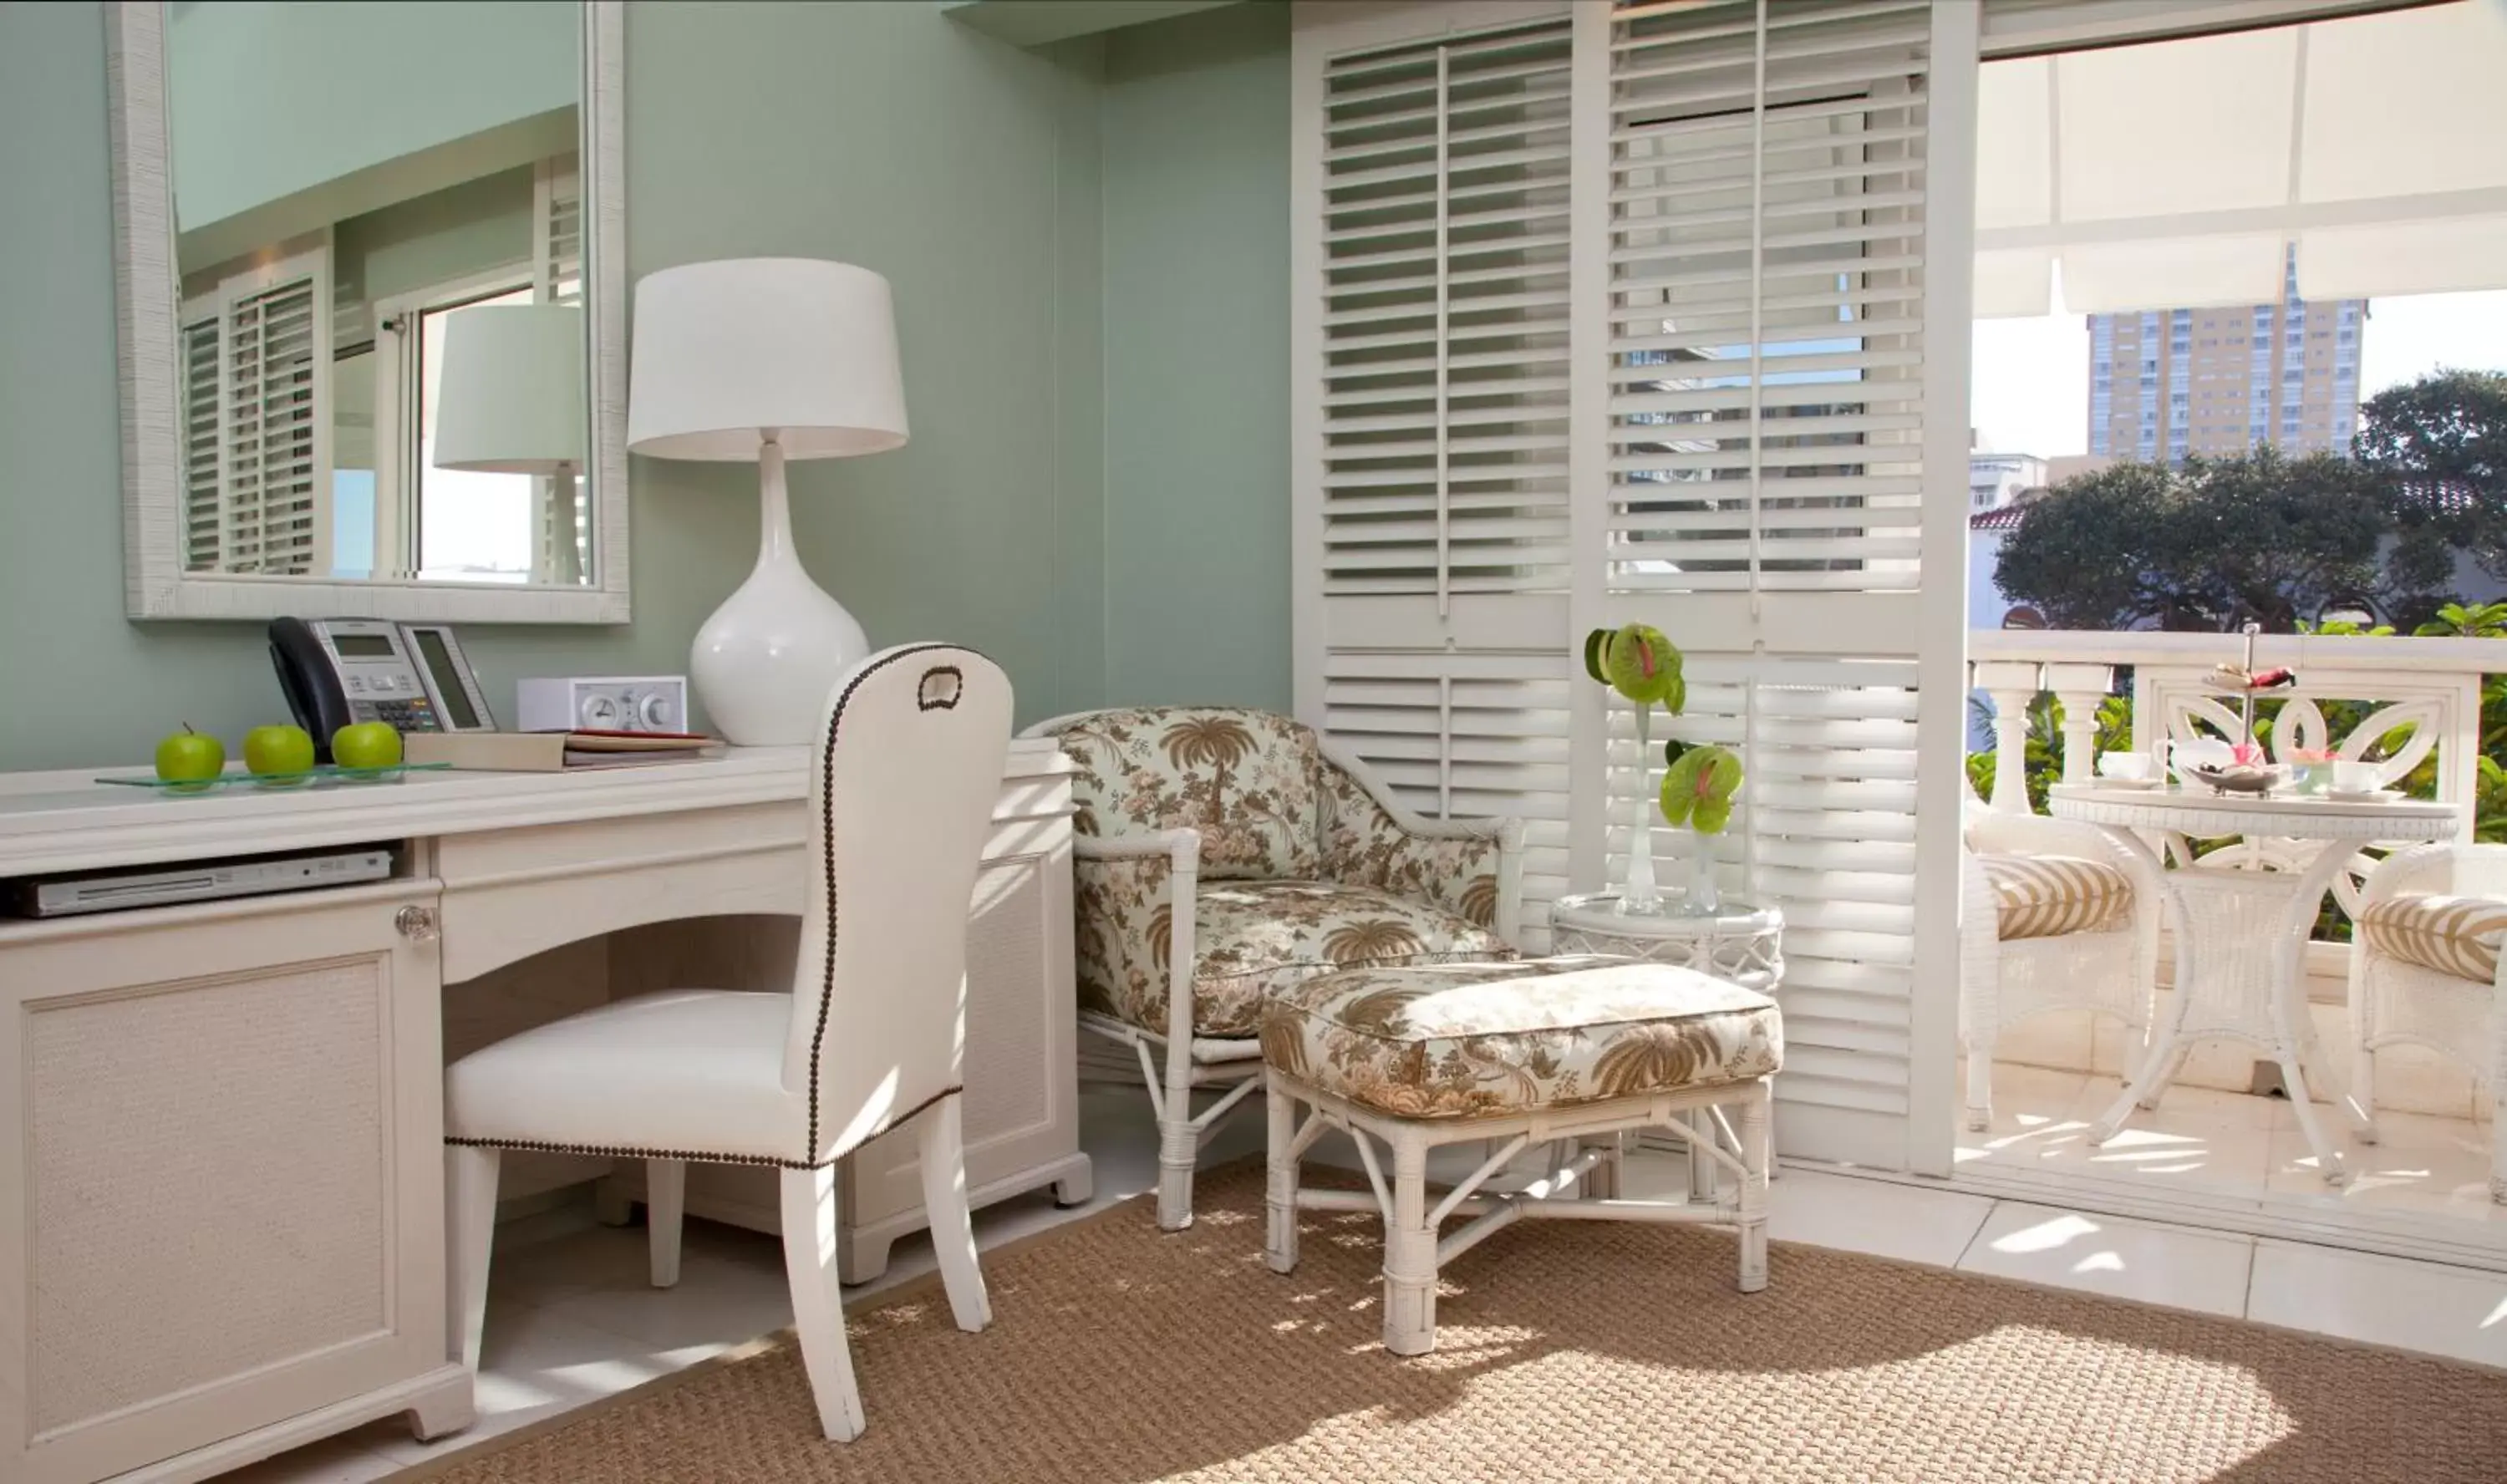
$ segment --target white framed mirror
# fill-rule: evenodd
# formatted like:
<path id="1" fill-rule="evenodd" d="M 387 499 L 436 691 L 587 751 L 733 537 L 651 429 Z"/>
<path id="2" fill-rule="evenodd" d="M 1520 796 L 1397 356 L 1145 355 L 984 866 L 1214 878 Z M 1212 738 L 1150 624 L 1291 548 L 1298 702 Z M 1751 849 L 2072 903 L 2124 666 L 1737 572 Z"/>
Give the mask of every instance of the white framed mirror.
<path id="1" fill-rule="evenodd" d="M 330 0 L 300 4 L 220 4 L 202 0 L 121 0 L 106 7 L 115 206 L 127 612 L 136 619 L 262 619 L 285 615 L 507 623 L 626 623 L 630 613 L 625 422 L 627 366 L 623 136 L 623 6 L 619 0 Z"/>

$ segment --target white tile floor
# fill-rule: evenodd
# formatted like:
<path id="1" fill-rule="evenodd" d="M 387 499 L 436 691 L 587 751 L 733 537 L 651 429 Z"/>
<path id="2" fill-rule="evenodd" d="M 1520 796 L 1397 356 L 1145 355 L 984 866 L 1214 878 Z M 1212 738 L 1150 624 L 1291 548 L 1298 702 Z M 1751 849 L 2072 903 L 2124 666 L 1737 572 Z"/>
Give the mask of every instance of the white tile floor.
<path id="1" fill-rule="evenodd" d="M 2343 1188 L 2326 1187 L 2288 1101 L 2182 1085 L 2169 1088 L 2156 1110 L 2138 1111 L 2101 1147 L 2087 1142 L 2088 1128 L 2121 1094 L 2120 1078 L 1998 1062 L 1993 1072 L 1993 1121 L 1984 1133 L 1960 1132 L 1957 1158 L 1962 1168 L 2010 1167 L 2076 1172 L 2229 1195 L 2284 1200 L 2326 1211 L 2439 1213 L 2473 1221 L 2507 1224 L 2507 1208 L 2489 1199 L 2490 1129 L 2470 1120 L 2396 1111 L 2379 1113 L 2380 1143 L 2359 1143 L 2330 1104 L 2317 1104 L 2318 1114 L 2342 1140 L 2353 1176 Z"/>
<path id="2" fill-rule="evenodd" d="M 1770 1188 L 1772 1237 L 2264 1321 L 2507 1367 L 2507 1276 L 2107 1217 L 1945 1190 L 1792 1169 Z M 680 1285 L 660 1291 L 646 1285 L 642 1230 L 583 1227 L 500 1249 L 495 1265 L 476 1428 L 432 1448 L 411 1441 L 403 1425 L 386 1421 L 224 1476 L 224 1484 L 358 1484 L 669 1372 L 789 1323 L 780 1249 L 772 1238 L 700 1221 L 689 1222 Z M 1096 1164 L 1096 1200 L 1076 1212 L 1057 1212 L 1041 1195 L 978 1213 L 978 1239 L 989 1248 L 1145 1191 L 1154 1183 L 1155 1139 L 1138 1095 L 1106 1090 L 1085 1094 L 1084 1137 Z M 1630 1195 L 1669 1189 L 1686 1180 L 1686 1162 L 1640 1154 L 1630 1173 Z M 930 1269 L 929 1247 L 918 1238 L 898 1244 L 889 1273 L 857 1294 L 903 1282 Z M 1260 1119 L 1239 1119 L 1211 1156 L 1221 1160 L 1259 1146 Z M 2041 1127 L 2016 1098 L 2006 1111 L 2012 1138 L 2026 1138 Z M 2220 1109 L 2210 1139 L 2226 1140 L 2232 1110 Z M 2236 1133 L 2270 1134 L 2267 1115 Z M 2211 1157 L 2204 1151 L 2164 1156 L 2181 1162 Z"/>

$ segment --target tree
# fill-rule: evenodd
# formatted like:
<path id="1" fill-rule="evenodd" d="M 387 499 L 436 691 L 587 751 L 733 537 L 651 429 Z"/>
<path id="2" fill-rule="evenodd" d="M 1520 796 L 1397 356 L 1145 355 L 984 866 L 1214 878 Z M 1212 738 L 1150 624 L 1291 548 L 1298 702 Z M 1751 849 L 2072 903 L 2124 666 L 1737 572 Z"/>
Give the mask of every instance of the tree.
<path id="1" fill-rule="evenodd" d="M 2273 632 L 2289 632 L 2331 605 L 2421 591 L 2380 563 L 2380 544 L 2393 525 L 2385 471 L 2324 453 L 2290 459 L 2267 446 L 2239 458 L 2191 459 L 2180 467 L 2129 462 L 2073 480 L 2031 504 L 2001 549 L 1995 578 L 2005 595 L 2039 607 L 2056 627 L 2232 630 L 2251 617 Z"/>
<path id="2" fill-rule="evenodd" d="M 2491 575 L 2507 579 L 2507 373 L 2444 370 L 2379 393 L 2362 405 L 2360 430 L 2353 446 L 2359 458 L 2386 472 L 2394 480 L 2397 532 L 2404 548 L 2442 583 L 2452 570 L 2452 547 L 2470 550 Z"/>

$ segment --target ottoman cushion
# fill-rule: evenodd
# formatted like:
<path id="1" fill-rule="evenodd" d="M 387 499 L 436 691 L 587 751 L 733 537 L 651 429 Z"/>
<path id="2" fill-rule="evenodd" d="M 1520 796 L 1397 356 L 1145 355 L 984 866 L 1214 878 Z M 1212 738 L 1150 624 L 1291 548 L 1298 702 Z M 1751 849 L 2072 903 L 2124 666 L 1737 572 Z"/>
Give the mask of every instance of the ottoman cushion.
<path id="1" fill-rule="evenodd" d="M 1352 969 L 1319 977 L 1278 992 L 1262 1007 L 1259 1034 L 1266 1065 L 1296 1081 L 1387 1114 L 1412 1118 L 1482 1117 L 1753 1079 L 1778 1070 L 1782 1056 L 1781 1014 L 1772 998 L 1695 970 L 1608 957 L 1563 957 L 1518 962 Z"/>

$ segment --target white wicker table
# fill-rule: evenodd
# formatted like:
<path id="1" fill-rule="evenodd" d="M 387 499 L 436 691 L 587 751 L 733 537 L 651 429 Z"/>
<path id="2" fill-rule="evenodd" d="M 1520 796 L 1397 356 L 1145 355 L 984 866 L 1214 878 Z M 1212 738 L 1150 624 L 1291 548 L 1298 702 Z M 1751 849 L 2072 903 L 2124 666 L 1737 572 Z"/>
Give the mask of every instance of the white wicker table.
<path id="1" fill-rule="evenodd" d="M 1681 913 L 1677 891 L 1664 897 L 1664 910 L 1651 914 L 1619 914 L 1617 892 L 1578 893 L 1555 899 L 1550 910 L 1551 954 L 1605 954 L 1697 969 L 1769 995 L 1779 992 L 1784 968 L 1781 948 L 1784 920 L 1780 909 L 1728 898 L 1712 914 Z M 1713 1200 L 1717 1178 L 1713 1163 L 1700 1156 L 1694 1140 L 1685 1147 L 1690 1156 L 1692 1200 Z M 1678 1153 L 1680 1142 L 1646 1132 L 1637 1135 L 1640 1145 Z"/>
<path id="2" fill-rule="evenodd" d="M 2173 910 L 2176 992 L 2169 1021 L 2120 1100 L 2090 1128 L 2089 1140 L 2101 1144 L 2116 1134 L 2136 1106 L 2154 1107 L 2197 1040 L 2222 1036 L 2259 1046 L 2279 1065 L 2295 1114 L 2328 1184 L 2347 1178 L 2342 1150 L 2331 1140 L 2310 1101 L 2309 1081 L 2342 1104 L 2341 1089 L 2316 1042 L 2305 994 L 2305 947 L 2326 892 L 2359 848 L 2371 843 L 2451 839 L 2462 827 L 2459 806 L 2406 799 L 2351 803 L 2303 795 L 2223 796 L 2201 787 L 2131 789 L 2092 784 L 2057 784 L 2049 792 L 2052 814 L 2107 827 L 2131 851 L 2157 856 L 2144 833 L 2173 845 L 2179 861 L 2194 860 L 2186 841 L 2233 836 L 2263 837 L 2286 843 L 2293 852 L 2292 870 L 2219 869 L 2190 864 L 2161 871 Z"/>
<path id="3" fill-rule="evenodd" d="M 1551 954 L 1584 953 L 1617 955 L 1697 969 L 1762 993 L 1775 994 L 1782 979 L 1781 936 L 1784 924 L 1780 909 L 1728 899 L 1716 914 L 1684 915 L 1677 910 L 1677 895 L 1666 897 L 1666 910 L 1657 914 L 1618 914 L 1618 893 L 1604 892 L 1561 896 L 1550 907 Z"/>

